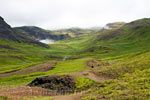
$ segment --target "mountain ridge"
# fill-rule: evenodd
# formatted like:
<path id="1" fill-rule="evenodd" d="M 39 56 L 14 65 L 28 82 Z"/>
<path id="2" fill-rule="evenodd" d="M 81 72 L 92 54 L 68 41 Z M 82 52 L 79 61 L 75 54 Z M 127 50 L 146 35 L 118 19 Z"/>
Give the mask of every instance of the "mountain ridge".
<path id="1" fill-rule="evenodd" d="M 34 44 L 39 45 L 46 48 L 49 48 L 49 46 L 45 44 L 39 42 L 31 38 L 26 36 L 27 35 L 21 34 L 19 33 L 15 30 L 9 25 L 6 23 L 2 17 L 0 17 L 0 38 L 4 40 L 9 40 L 19 42 L 24 42 Z"/>
<path id="2" fill-rule="evenodd" d="M 68 34 L 53 34 L 52 31 L 43 29 L 39 27 L 35 26 L 23 26 L 19 27 L 14 27 L 15 30 L 21 33 L 23 33 L 35 39 L 47 39 L 60 40 L 68 38 L 70 38 Z"/>

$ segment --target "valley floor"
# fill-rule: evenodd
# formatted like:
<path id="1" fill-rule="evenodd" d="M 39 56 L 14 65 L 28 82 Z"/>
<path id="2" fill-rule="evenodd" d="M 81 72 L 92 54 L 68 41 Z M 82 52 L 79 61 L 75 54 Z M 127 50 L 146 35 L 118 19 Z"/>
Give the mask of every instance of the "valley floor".
<path id="1" fill-rule="evenodd" d="M 43 96 L 53 96 L 54 100 L 78 100 L 84 95 L 83 92 L 75 94 L 72 94 L 68 96 L 59 96 L 55 98 L 54 96 L 61 95 L 54 91 L 50 91 L 50 90 L 38 87 L 30 87 L 26 86 L 26 82 L 24 85 L 16 86 L 9 86 L 7 85 L 3 87 L 1 87 L 0 92 L 0 96 L 6 96 L 10 99 L 8 100 L 21 100 L 23 98 L 29 98 Z M 58 63 L 56 62 L 50 62 L 50 61 L 45 63 L 33 66 L 19 70 L 14 71 L 7 73 L 0 74 L 0 77 L 5 79 L 5 77 L 10 77 L 16 75 L 25 75 L 31 73 L 40 72 L 38 71 L 45 72 L 46 72 L 50 70 L 53 70 Z M 91 66 L 93 66 L 87 63 L 92 60 L 88 60 L 84 62 L 86 67 L 85 66 L 86 70 L 82 70 L 77 72 L 65 73 L 66 74 L 75 77 L 81 77 L 88 78 L 95 81 L 95 82 L 100 83 L 98 82 L 103 82 L 107 80 L 111 80 L 112 79 L 98 74 L 95 70 L 97 70 L 97 68 L 94 68 L 90 69 Z"/>

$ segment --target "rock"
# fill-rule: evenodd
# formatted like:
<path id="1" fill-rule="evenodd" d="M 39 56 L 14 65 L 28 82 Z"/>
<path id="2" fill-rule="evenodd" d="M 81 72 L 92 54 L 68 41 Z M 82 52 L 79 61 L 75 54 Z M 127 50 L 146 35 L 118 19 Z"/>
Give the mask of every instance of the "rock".
<path id="1" fill-rule="evenodd" d="M 48 89 L 53 90 L 57 90 L 57 92 L 60 92 L 68 90 L 74 91 L 75 89 L 75 82 L 74 78 L 68 75 L 63 75 L 65 76 L 49 76 L 39 77 L 35 79 L 30 83 L 27 85 L 33 87 L 33 86 L 37 86 Z"/>
<path id="2" fill-rule="evenodd" d="M 0 20 L 3 20 L 4 22 L 4 20 L 0 15 Z"/>

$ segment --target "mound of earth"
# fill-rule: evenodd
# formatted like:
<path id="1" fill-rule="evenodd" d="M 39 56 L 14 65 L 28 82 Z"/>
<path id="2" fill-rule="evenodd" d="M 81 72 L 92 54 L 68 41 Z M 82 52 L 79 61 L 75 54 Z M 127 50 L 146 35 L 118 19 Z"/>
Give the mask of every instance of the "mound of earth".
<path id="1" fill-rule="evenodd" d="M 48 76 L 40 77 L 35 79 L 30 83 L 27 85 L 32 87 L 35 86 L 36 86 L 52 90 L 55 90 L 60 93 L 61 91 L 61 93 L 64 92 L 64 93 L 69 92 L 69 93 L 74 92 L 75 88 L 75 79 L 72 77 L 68 75 L 63 75 L 65 76 Z"/>

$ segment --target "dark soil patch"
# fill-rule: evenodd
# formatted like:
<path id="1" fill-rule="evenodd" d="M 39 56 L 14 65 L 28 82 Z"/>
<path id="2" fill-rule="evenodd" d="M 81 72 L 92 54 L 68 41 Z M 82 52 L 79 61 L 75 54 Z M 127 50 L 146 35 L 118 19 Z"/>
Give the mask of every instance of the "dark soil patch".
<path id="1" fill-rule="evenodd" d="M 63 75 L 65 76 L 47 76 L 41 77 L 34 79 L 31 83 L 27 84 L 32 87 L 35 86 L 36 86 L 52 90 L 56 90 L 57 92 L 62 94 L 69 93 L 73 93 L 75 90 L 75 79 L 72 77 L 68 75 Z"/>

